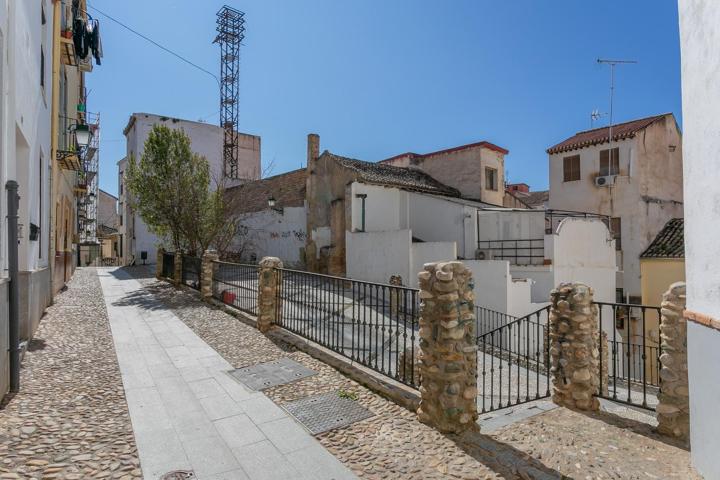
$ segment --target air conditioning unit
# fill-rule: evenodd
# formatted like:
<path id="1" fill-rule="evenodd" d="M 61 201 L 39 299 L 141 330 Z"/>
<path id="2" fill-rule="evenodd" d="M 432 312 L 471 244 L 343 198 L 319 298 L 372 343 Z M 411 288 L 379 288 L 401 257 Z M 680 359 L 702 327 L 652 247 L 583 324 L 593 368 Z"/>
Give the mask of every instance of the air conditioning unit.
<path id="1" fill-rule="evenodd" d="M 493 251 L 492 249 L 476 249 L 475 254 L 475 260 L 491 260 L 494 258 Z"/>
<path id="2" fill-rule="evenodd" d="M 606 176 L 599 176 L 595 178 L 595 185 L 599 187 L 603 187 L 610 186 L 614 185 L 616 181 L 616 175 L 610 175 Z"/>

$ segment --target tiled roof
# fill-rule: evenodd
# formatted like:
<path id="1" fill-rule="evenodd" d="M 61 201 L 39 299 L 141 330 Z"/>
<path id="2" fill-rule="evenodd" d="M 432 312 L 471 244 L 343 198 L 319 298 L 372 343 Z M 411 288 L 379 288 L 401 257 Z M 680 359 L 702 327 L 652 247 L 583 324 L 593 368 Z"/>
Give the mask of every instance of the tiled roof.
<path id="1" fill-rule="evenodd" d="M 304 205 L 306 186 L 306 169 L 300 169 L 259 180 L 248 182 L 238 186 L 227 189 L 226 195 L 231 196 L 231 200 L 235 203 L 233 211 L 239 213 L 247 213 L 260 211 L 268 209 L 268 198 L 273 197 L 276 201 L 276 207 L 299 207 Z"/>
<path id="2" fill-rule="evenodd" d="M 578 132 L 573 136 L 547 149 L 548 154 L 558 153 L 577 149 L 593 145 L 604 143 L 609 141 L 609 126 L 596 129 Z M 632 138 L 638 132 L 646 128 L 652 124 L 670 114 L 663 114 L 614 125 L 612 127 L 613 141 L 622 140 L 628 138 Z"/>
<path id="3" fill-rule="evenodd" d="M 487 141 L 478 142 L 462 145 L 446 149 L 423 154 L 419 154 L 412 152 L 406 152 L 381 161 L 378 163 L 383 163 L 390 162 L 394 159 L 401 157 L 408 156 L 418 158 L 427 157 L 450 153 L 476 147 L 483 147 L 506 155 L 510 152 L 504 148 Z"/>
<path id="4" fill-rule="evenodd" d="M 682 217 L 669 220 L 664 227 L 645 251 L 641 254 L 641 258 L 684 258 L 684 221 Z"/>
<path id="5" fill-rule="evenodd" d="M 460 197 L 459 191 L 440 182 L 429 175 L 419 170 L 411 168 L 398 167 L 381 163 L 374 163 L 338 156 L 326 151 L 322 155 L 328 155 L 339 164 L 357 173 L 360 179 L 368 183 L 380 185 L 393 186 L 403 189 L 454 197 Z"/>
<path id="6" fill-rule="evenodd" d="M 515 191 L 509 192 L 514 196 L 527 205 L 532 208 L 543 207 L 545 203 L 549 200 L 549 191 L 548 190 L 544 191 L 533 191 L 529 192 Z"/>

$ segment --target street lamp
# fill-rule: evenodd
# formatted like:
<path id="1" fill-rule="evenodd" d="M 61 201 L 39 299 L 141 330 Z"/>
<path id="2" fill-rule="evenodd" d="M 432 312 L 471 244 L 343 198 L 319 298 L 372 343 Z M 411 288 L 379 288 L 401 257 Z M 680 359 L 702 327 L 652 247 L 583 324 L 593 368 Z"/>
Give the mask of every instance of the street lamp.
<path id="1" fill-rule="evenodd" d="M 86 124 L 76 124 L 75 129 L 76 138 L 78 145 L 82 148 L 86 148 L 89 144 L 91 134 L 90 133 L 89 126 Z"/>

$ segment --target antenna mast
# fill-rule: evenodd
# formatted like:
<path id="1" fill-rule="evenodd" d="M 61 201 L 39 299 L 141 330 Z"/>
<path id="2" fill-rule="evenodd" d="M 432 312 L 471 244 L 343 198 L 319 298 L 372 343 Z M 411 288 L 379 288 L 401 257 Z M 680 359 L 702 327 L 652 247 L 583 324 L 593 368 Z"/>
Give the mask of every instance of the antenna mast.
<path id="1" fill-rule="evenodd" d="M 611 75 L 610 84 L 610 99 L 609 122 L 610 163 L 612 160 L 612 145 L 613 137 L 612 135 L 613 119 L 614 83 L 614 71 L 616 65 L 625 64 L 636 64 L 639 62 L 632 60 L 614 60 L 597 58 L 597 64 L 606 64 L 610 65 L 610 71 Z"/>
<path id="2" fill-rule="evenodd" d="M 244 36 L 245 29 L 244 13 L 226 5 L 217 12 L 217 29 L 218 34 L 213 43 L 218 43 L 221 49 L 220 76 L 220 126 L 224 129 L 223 152 L 224 174 L 230 178 L 238 178 L 238 138 L 236 132 L 238 126 L 239 112 L 238 106 L 239 94 L 239 72 L 240 46 Z"/>

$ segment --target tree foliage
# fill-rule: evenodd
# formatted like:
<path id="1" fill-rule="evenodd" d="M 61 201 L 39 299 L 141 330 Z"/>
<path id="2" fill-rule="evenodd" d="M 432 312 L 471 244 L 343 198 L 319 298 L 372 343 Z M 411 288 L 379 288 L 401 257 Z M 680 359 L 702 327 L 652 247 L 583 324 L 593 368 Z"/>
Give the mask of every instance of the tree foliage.
<path id="1" fill-rule="evenodd" d="M 183 250 L 192 255 L 200 255 L 219 240 L 224 243 L 229 231 L 237 228 L 230 216 L 231 212 L 224 199 L 224 182 L 211 178 L 209 165 L 206 159 L 192 151 L 189 137 L 181 130 L 171 129 L 163 125 L 155 125 L 149 134 L 144 146 L 144 151 L 139 162 L 131 156 L 126 173 L 126 184 L 131 197 L 131 207 L 136 209 L 150 231 L 162 238 L 177 251 Z"/>

